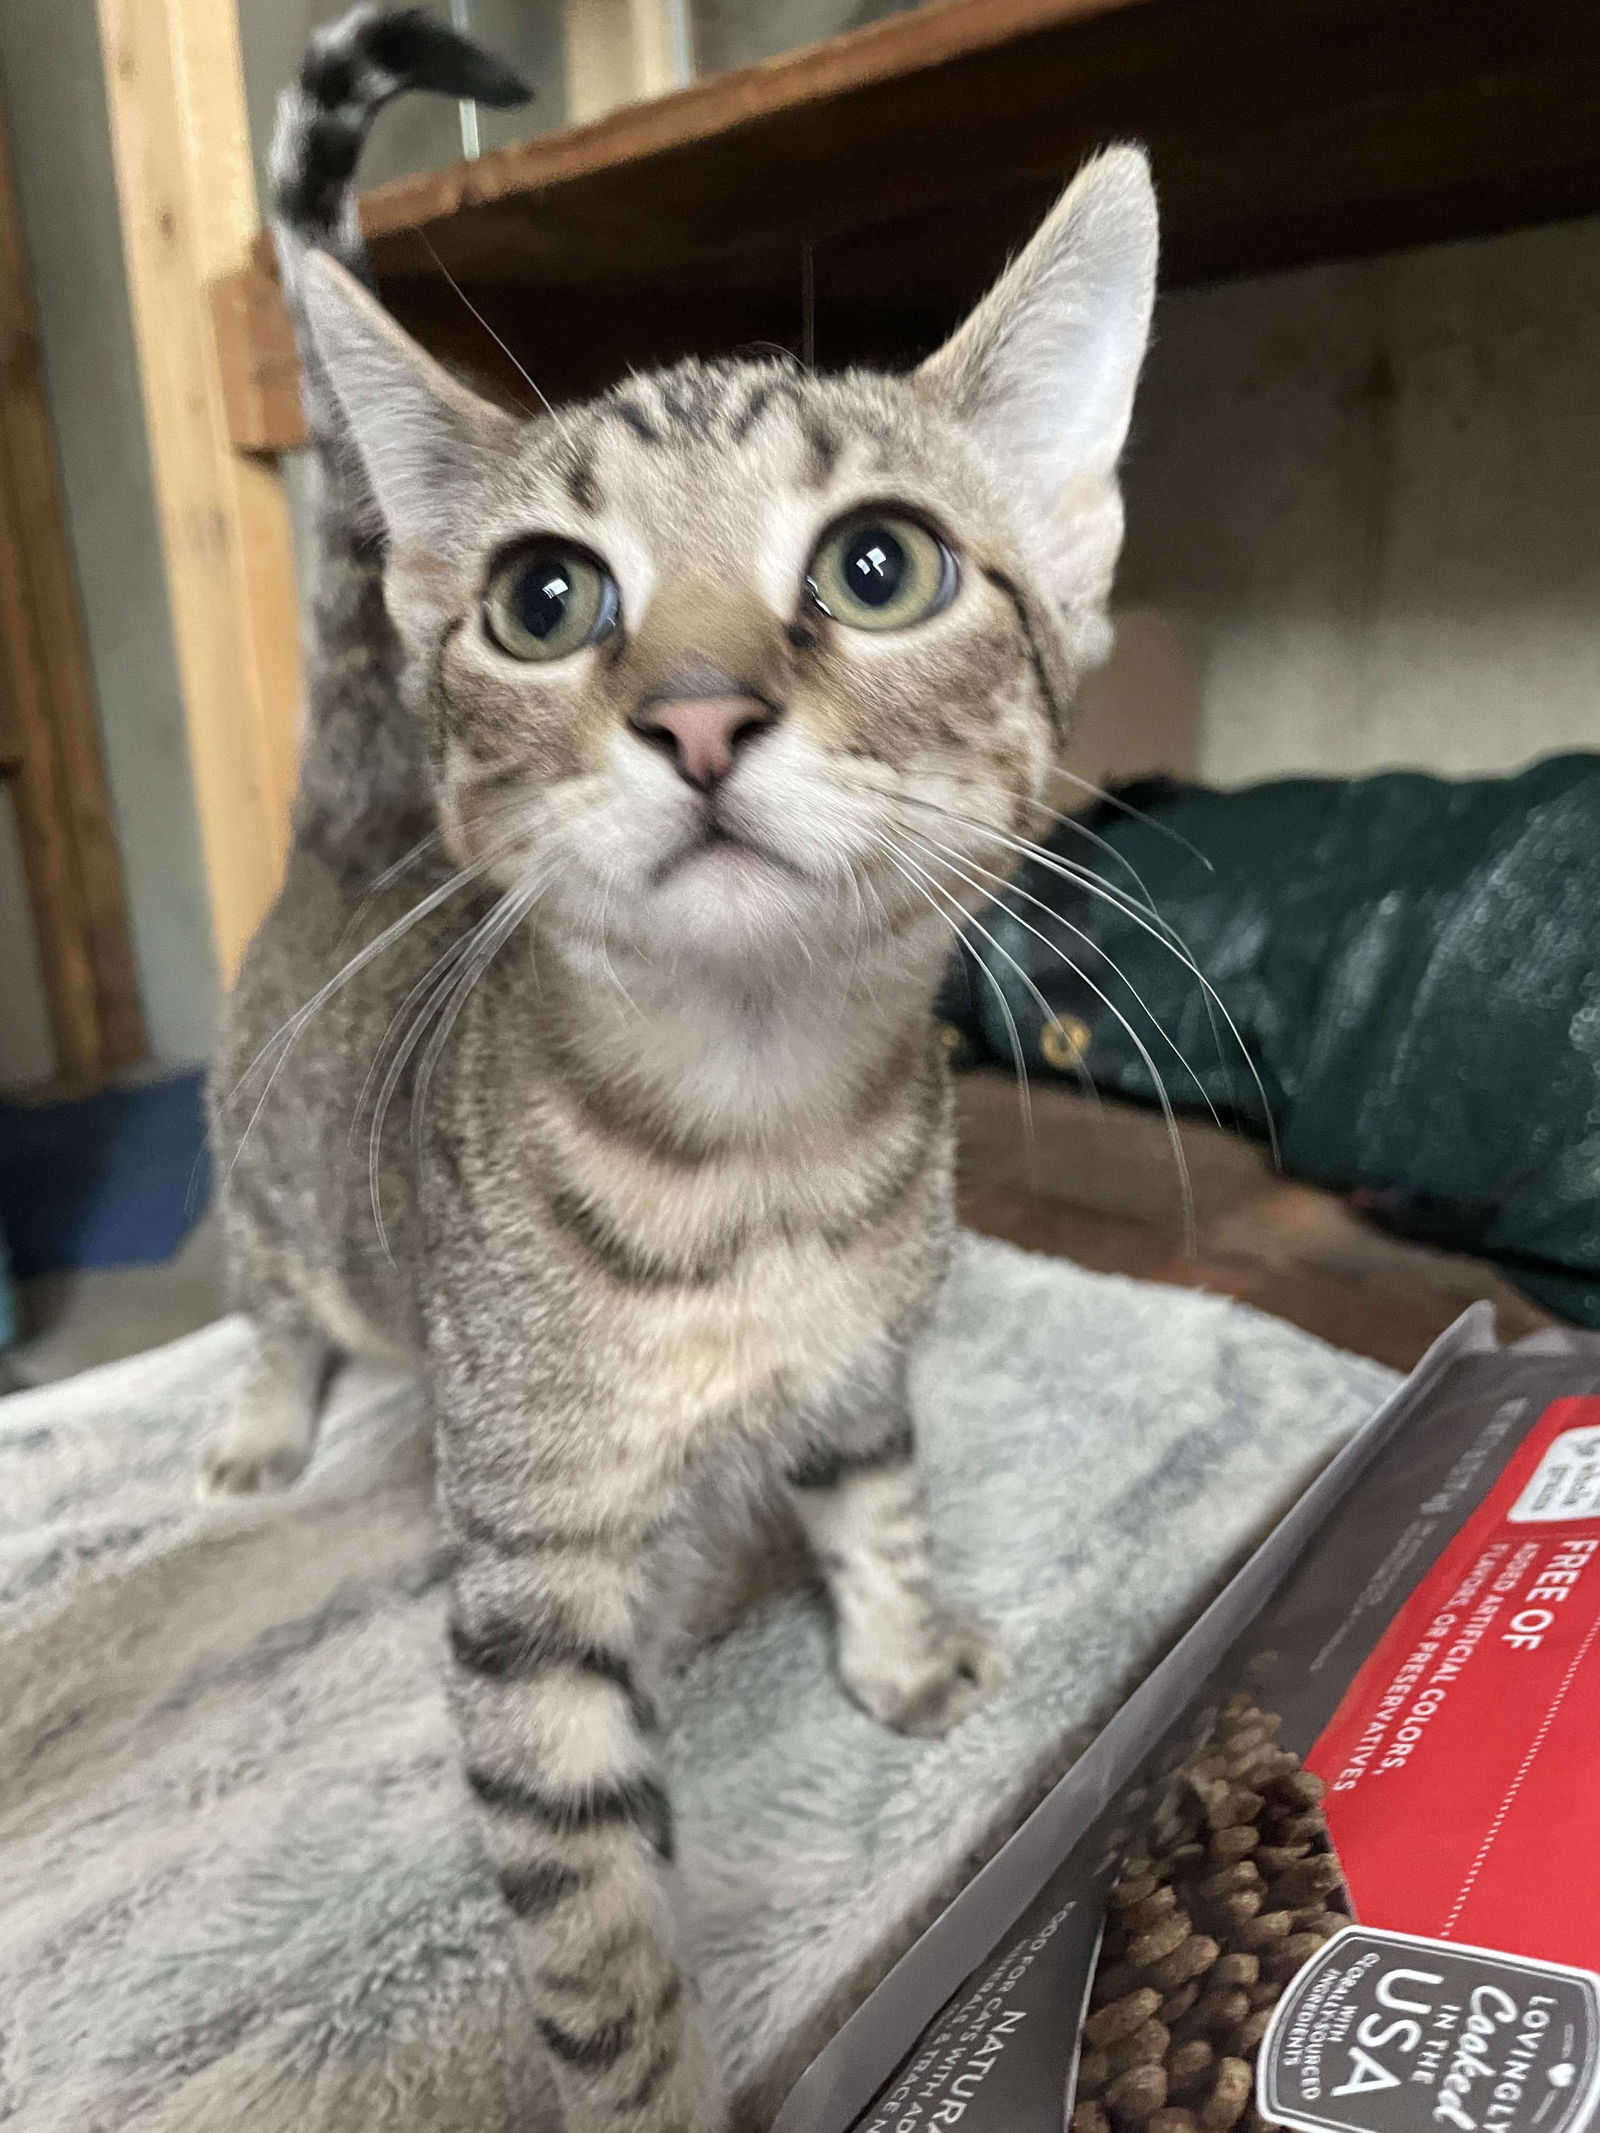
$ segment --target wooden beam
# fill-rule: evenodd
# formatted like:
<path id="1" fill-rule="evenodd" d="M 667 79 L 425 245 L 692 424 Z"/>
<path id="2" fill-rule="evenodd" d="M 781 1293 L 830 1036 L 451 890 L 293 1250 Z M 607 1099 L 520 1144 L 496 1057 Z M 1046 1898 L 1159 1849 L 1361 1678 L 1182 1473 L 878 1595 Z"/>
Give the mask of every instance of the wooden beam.
<path id="1" fill-rule="evenodd" d="M 27 265 L 4 133 L 0 124 L 0 773 L 10 785 L 27 878 L 57 1072 L 73 1084 L 92 1084 L 144 1055 L 144 1041 L 118 854 L 38 348 Z"/>
<path id="2" fill-rule="evenodd" d="M 235 13 L 231 0 L 99 0 L 99 19 L 128 276 L 216 945 L 224 973 L 230 976 L 280 877 L 294 777 L 300 687 L 299 634 L 287 508 L 273 468 L 232 450 L 226 389 L 211 321 L 210 285 L 242 265 L 257 224 Z"/>

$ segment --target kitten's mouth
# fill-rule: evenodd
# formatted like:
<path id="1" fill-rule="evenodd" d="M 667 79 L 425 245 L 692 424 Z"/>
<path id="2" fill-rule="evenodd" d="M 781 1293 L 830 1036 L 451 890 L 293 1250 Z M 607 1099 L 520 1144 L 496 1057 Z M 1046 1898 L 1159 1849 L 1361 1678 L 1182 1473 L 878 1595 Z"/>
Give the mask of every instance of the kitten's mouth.
<path id="1" fill-rule="evenodd" d="M 651 885 L 658 887 L 702 862 L 742 869 L 766 868 L 804 880 L 803 871 L 786 858 L 759 842 L 730 828 L 724 820 L 709 812 L 687 839 L 651 872 Z"/>

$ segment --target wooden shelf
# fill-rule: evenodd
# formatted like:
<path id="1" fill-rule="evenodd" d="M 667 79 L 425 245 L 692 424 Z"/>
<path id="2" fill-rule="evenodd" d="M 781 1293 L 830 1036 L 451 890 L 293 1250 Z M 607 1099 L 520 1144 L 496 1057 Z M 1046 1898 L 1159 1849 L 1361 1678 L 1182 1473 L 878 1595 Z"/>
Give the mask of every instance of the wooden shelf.
<path id="1" fill-rule="evenodd" d="M 430 245 L 553 398 L 594 389 L 628 365 L 770 341 L 799 345 L 803 255 L 813 249 L 818 360 L 901 358 L 930 345 L 982 288 L 1086 152 L 1112 138 L 1148 143 L 1163 204 L 1168 282 L 1180 284 L 1548 220 L 1600 208 L 1600 9 L 1593 0 L 946 0 L 835 40 L 368 196 L 363 208 L 380 288 L 398 316 L 442 355 L 503 386 L 515 379 L 437 267 Z M 214 290 L 233 436 L 243 449 L 274 450 L 300 438 L 291 351 L 263 245 L 252 267 Z"/>

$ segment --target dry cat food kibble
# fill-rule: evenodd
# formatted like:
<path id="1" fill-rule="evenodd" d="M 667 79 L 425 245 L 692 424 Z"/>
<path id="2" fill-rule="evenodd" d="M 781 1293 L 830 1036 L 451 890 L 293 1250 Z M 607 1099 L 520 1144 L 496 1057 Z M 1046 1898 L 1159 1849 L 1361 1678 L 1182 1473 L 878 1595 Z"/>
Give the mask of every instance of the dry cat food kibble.
<path id="1" fill-rule="evenodd" d="M 993 1862 L 931 1928 L 788 2100 L 773 2133 L 1478 2133 L 1600 2133 L 1600 1609 L 1600 1337 L 1568 1335 L 1501 1352 L 1469 1316 L 1343 1453 Z"/>
<path id="2" fill-rule="evenodd" d="M 1083 2033 L 1071 2133 L 1225 2133 L 1266 2124 L 1251 2102 L 1254 2060 L 1285 1984 L 1351 1918 L 1322 1808 L 1323 1782 L 1277 1741 L 1282 1721 L 1241 1691 L 1231 1697 L 1198 1753 L 1174 1774 L 1150 1838 L 1127 1856 L 1109 1898 L 1107 1922 Z"/>

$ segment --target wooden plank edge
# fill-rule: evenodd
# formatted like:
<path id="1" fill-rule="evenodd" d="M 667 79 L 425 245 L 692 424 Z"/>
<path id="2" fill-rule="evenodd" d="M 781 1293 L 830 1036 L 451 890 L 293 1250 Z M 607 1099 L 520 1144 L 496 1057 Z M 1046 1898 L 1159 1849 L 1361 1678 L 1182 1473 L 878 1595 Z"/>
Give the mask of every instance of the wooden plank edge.
<path id="1" fill-rule="evenodd" d="M 234 450 L 248 455 L 269 455 L 300 447 L 307 441 L 293 332 L 276 279 L 251 265 L 213 279 L 207 290 L 228 434 Z"/>

